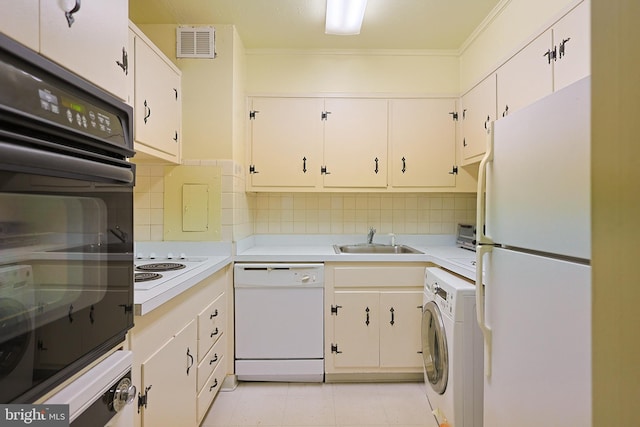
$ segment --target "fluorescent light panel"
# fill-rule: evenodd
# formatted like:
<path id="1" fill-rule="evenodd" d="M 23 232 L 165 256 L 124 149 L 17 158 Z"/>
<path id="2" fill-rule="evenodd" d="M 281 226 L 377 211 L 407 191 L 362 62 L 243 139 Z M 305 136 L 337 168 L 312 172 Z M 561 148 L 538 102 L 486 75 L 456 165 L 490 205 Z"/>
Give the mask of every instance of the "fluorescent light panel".
<path id="1" fill-rule="evenodd" d="M 326 7 L 326 20 L 325 33 L 336 35 L 358 35 L 360 31 L 367 3 L 367 0 L 327 0 Z"/>

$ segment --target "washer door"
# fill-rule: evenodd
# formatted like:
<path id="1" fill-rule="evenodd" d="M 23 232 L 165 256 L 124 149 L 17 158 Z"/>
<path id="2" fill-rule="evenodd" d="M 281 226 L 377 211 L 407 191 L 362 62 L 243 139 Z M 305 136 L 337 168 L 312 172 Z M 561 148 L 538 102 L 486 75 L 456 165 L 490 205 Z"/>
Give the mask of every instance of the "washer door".
<path id="1" fill-rule="evenodd" d="M 423 311 L 421 328 L 422 340 L 422 350 L 424 366 L 427 379 L 434 391 L 440 394 L 444 393 L 446 389 L 448 378 L 449 363 L 448 358 L 448 352 L 445 329 L 441 313 L 438 307 L 434 301 L 429 301 L 424 306 Z"/>

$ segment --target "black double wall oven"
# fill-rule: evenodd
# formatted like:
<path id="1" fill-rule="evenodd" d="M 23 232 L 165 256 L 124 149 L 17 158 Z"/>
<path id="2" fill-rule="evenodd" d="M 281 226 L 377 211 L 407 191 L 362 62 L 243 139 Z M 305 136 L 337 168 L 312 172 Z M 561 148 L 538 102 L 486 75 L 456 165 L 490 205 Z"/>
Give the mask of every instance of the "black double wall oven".
<path id="1" fill-rule="evenodd" d="M 124 342 L 126 333 L 133 325 L 133 190 L 136 166 L 126 160 L 133 156 L 132 108 L 82 79 L 0 34 L 0 403 L 33 403 L 90 365 L 116 349 Z"/>

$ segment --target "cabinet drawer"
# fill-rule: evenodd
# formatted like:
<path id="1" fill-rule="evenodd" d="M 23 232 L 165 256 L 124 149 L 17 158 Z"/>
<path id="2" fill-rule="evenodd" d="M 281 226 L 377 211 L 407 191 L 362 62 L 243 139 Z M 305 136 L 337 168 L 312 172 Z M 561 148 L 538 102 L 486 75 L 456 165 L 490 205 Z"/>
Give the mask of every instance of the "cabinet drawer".
<path id="1" fill-rule="evenodd" d="M 422 287 L 424 283 L 425 266 L 403 266 L 393 267 L 352 266 L 348 267 L 336 267 L 334 271 L 334 287 L 415 287 L 417 286 Z"/>
<path id="2" fill-rule="evenodd" d="M 198 395 L 197 400 L 197 416 L 198 424 L 200 423 L 206 414 L 215 396 L 218 392 L 221 386 L 225 376 L 224 363 L 218 363 L 216 368 Z"/>
<path id="3" fill-rule="evenodd" d="M 200 391 L 213 371 L 216 369 L 224 354 L 226 349 L 226 339 L 219 339 L 204 357 L 198 366 L 197 381 L 197 390 Z"/>
<path id="4" fill-rule="evenodd" d="M 226 326 L 226 298 L 224 292 L 206 308 L 198 314 L 198 361 L 200 362 L 204 356 L 223 333 Z"/>

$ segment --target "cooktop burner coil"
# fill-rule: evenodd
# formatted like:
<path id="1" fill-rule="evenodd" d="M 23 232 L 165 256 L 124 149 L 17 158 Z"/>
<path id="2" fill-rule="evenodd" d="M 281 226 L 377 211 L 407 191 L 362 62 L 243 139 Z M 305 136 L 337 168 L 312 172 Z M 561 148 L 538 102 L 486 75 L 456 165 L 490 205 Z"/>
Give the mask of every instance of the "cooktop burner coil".
<path id="1" fill-rule="evenodd" d="M 142 271 L 153 272 L 170 271 L 183 269 L 187 266 L 185 264 L 166 262 L 161 263 L 153 263 L 141 265 L 136 267 L 136 270 Z"/>
<path id="2" fill-rule="evenodd" d="M 154 280 L 162 278 L 162 275 L 157 273 L 149 272 L 144 272 L 140 273 L 135 273 L 134 276 L 134 282 L 142 282 Z"/>

